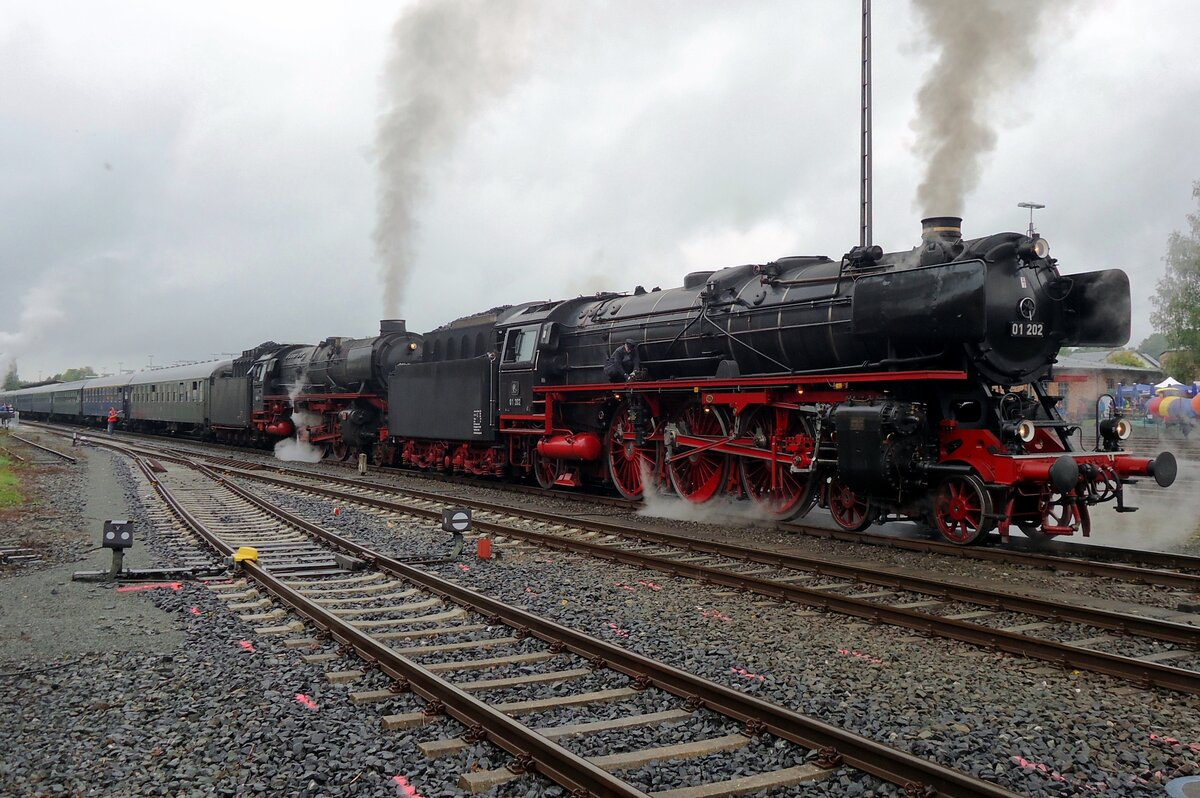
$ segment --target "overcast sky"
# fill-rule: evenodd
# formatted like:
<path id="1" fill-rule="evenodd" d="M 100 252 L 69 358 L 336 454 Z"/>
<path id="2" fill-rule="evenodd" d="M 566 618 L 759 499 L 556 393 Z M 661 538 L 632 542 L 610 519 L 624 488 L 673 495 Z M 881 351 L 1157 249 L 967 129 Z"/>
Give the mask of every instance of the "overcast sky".
<path id="1" fill-rule="evenodd" d="M 59 2 L 0 3 L 0 351 L 16 355 L 25 380 L 86 364 L 105 371 L 236 353 L 264 340 L 313 342 L 331 335 L 375 334 L 385 306 L 373 234 L 379 215 L 378 121 L 397 99 L 382 77 L 396 55 L 391 29 L 412 4 Z M 482 75 L 460 118 L 412 168 L 420 183 L 411 203 L 410 272 L 399 293 L 400 314 L 419 332 L 494 305 L 680 283 L 685 272 L 802 254 L 842 255 L 858 238 L 859 4 L 850 0 L 720 2 L 615 0 L 534 6 L 501 81 Z M 1196 209 L 1190 186 L 1200 175 L 1200 4 L 1191 0 L 1075 3 L 1028 29 L 1036 64 L 1009 83 L 1001 76 L 985 114 L 998 136 L 962 209 L 966 238 L 1028 226 L 1020 201 L 1044 203 L 1035 220 L 1065 272 L 1121 266 L 1133 277 L 1135 344 L 1150 333 L 1150 303 L 1169 235 Z M 882 0 L 874 8 L 875 241 L 891 251 L 917 244 L 922 209 L 915 202 L 925 164 L 914 151 L 917 93 L 936 56 L 908 2 Z"/>

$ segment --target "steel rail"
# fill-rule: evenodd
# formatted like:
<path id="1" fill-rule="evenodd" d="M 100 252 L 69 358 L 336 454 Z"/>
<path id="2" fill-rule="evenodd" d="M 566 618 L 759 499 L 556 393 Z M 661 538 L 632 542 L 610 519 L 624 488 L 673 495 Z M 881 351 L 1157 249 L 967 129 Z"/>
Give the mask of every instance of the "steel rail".
<path id="1" fill-rule="evenodd" d="M 531 540 L 550 548 L 576 552 L 716 584 L 805 605 L 832 610 L 849 615 L 1014 654 L 1049 661 L 1060 665 L 1111 675 L 1137 683 L 1162 687 L 1186 693 L 1200 694 L 1200 672 L 1167 666 L 1011 632 L 961 620 L 956 620 L 761 578 L 713 567 L 678 562 L 617 548 L 475 519 L 476 529 L 494 534 Z M 311 485 L 298 485 L 283 479 L 255 472 L 236 472 L 241 476 L 392 511 L 439 519 L 440 511 L 412 507 L 388 500 L 349 495 Z M 1186 627 L 1194 636 L 1198 627 Z"/>
<path id="2" fill-rule="evenodd" d="M 202 465 L 190 464 L 265 512 L 373 563 L 376 567 L 552 644 L 556 642 L 599 667 L 607 667 L 632 677 L 638 684 L 653 686 L 810 749 L 824 750 L 829 761 L 839 761 L 904 787 L 913 794 L 954 796 L 964 798 L 1011 798 L 1016 795 L 998 785 L 978 779 L 732 689 L 605 642 L 435 576 L 357 544 L 278 507 Z M 636 796 L 646 798 L 645 794 L 458 689 L 293 590 L 281 580 L 251 562 L 245 571 L 275 596 L 329 632 L 334 640 L 355 649 L 367 662 L 397 681 L 400 689 L 411 689 L 516 757 L 532 756 L 538 770 L 563 786 L 597 796 Z M 233 550 L 196 520 L 154 476 L 148 464 L 138 456 L 137 464 L 178 517 L 227 556 Z"/>
<path id="3" fill-rule="evenodd" d="M 980 546 L 962 546 L 938 541 L 888 537 L 788 522 L 779 522 L 778 529 L 809 536 L 875 546 L 891 547 L 907 551 L 930 552 L 956 557 L 1008 563 L 1047 570 L 1109 577 L 1130 581 L 1196 591 L 1200 591 L 1200 557 L 1169 552 L 1118 548 L 1078 542 L 1050 541 L 1033 550 L 1016 537 L 1003 549 Z M 588 495 L 559 491 L 552 494 L 558 498 L 607 504 L 634 510 L 639 503 L 607 496 Z M 432 479 L 441 483 L 481 486 L 480 480 L 448 475 L 434 475 L 396 469 L 396 473 L 413 479 Z M 357 480 L 330 474 L 322 478 L 347 484 L 376 486 L 382 489 L 396 489 L 395 485 Z M 545 496 L 543 489 L 519 485 L 505 485 L 506 490 Z M 312 472 L 275 465 L 266 466 L 279 472 L 313 476 Z M 190 453 L 213 460 L 227 459 L 230 463 L 245 462 L 212 454 Z M 215 446 L 243 453 L 246 448 L 227 444 L 196 444 Z M 164 443 L 155 436 L 124 432 L 121 435 L 144 437 L 157 444 Z M 37 422 L 26 423 L 54 432 L 53 427 Z M 1196 572 L 1176 573 L 1164 570 L 1171 568 Z M 346 463 L 330 462 L 344 469 L 353 467 Z M 98 445 L 105 445 L 101 440 L 92 439 Z M 419 492 L 404 487 L 405 492 Z M 438 496 L 448 502 L 450 497 Z"/>
<path id="4" fill-rule="evenodd" d="M 337 642 L 354 648 L 364 660 L 471 728 L 486 732 L 488 739 L 517 757 L 531 756 L 539 771 L 567 789 L 599 797 L 650 798 L 647 794 L 542 736 L 510 717 L 498 711 L 391 649 L 286 585 L 284 581 L 252 562 L 242 562 L 245 573 L 277 598 L 330 633 Z M 233 549 L 191 514 L 153 474 L 144 459 L 136 457 L 139 467 L 176 516 L 224 556 L 233 555 Z M 287 514 L 233 485 L 202 465 L 199 470 L 273 515 L 316 534 L 313 525 Z M 317 535 L 328 541 L 331 533 Z M 350 542 L 332 535 L 343 545 Z"/>
<path id="5" fill-rule="evenodd" d="M 1014 794 L 997 785 L 974 778 L 796 712 L 740 692 L 593 637 L 416 568 L 340 536 L 276 506 L 248 490 L 212 473 L 213 477 L 242 497 L 268 512 L 366 560 L 382 570 L 545 641 L 560 644 L 599 667 L 607 667 L 633 677 L 638 684 L 654 686 L 752 726 L 759 725 L 772 734 L 811 749 L 833 749 L 844 763 L 924 795 L 919 789 L 930 786 L 943 796 L 1010 796 Z"/>
<path id="6" fill-rule="evenodd" d="M 1107 577 L 1190 590 L 1200 590 L 1200 557 L 1147 550 L 1116 549 L 1092 544 L 1051 542 L 1048 549 L 1033 551 L 1023 547 L 1014 538 L 1006 549 L 981 546 L 962 546 L 943 542 L 890 537 L 783 522 L 779 529 L 809 536 L 875 546 L 882 546 L 910 551 L 931 552 L 947 556 L 1006 563 L 1049 570 Z M 1179 573 L 1161 570 L 1163 568 L 1191 569 L 1198 573 Z"/>
<path id="7" fill-rule="evenodd" d="M 11 457 L 15 459 L 20 462 L 27 462 L 26 458 L 4 447 L 0 447 L 0 454 L 3 454 L 4 456 Z"/>
<path id="8" fill-rule="evenodd" d="M 855 580 L 859 582 L 1052 619 L 1061 622 L 1073 622 L 1188 646 L 1200 646 L 1200 626 L 1095 608 L 1068 605 L 1057 601 L 1009 593 L 909 574 L 893 574 L 814 557 L 772 552 L 731 543 L 702 540 L 668 532 L 638 529 L 601 521 L 570 519 L 570 524 L 589 531 L 665 544 L 700 553 L 728 557 L 780 568 L 809 572 L 823 576 Z M 375 506 L 383 509 L 413 511 L 407 505 L 337 491 L 317 486 L 302 485 L 255 472 L 240 472 L 249 477 L 283 486 L 318 492 L 331 497 L 369 503 L 386 502 Z M 467 501 L 461 504 L 497 513 L 520 514 L 542 521 L 562 525 L 565 519 L 547 512 Z M 514 534 L 517 528 L 502 526 L 497 531 L 501 534 Z M 611 548 L 595 543 L 606 552 Z"/>
<path id="9" fill-rule="evenodd" d="M 43 451 L 68 461 L 73 464 L 77 463 L 77 458 L 71 455 L 61 452 L 20 436 L 13 433 L 9 433 L 9 437 L 22 442 L 29 446 Z"/>
<path id="10" fill-rule="evenodd" d="M 894 538 L 787 523 L 779 525 L 782 530 L 806 535 L 872 545 L 888 546 L 909 551 L 928 552 L 963 558 L 1006 563 L 1059 572 L 1077 573 L 1200 592 L 1200 557 L 1167 553 L 1123 550 L 1075 543 L 1059 545 L 1084 548 L 1089 552 L 1096 550 L 1096 556 L 1119 557 L 1123 552 L 1133 555 L 1139 560 L 1151 560 L 1156 568 L 1145 568 L 1132 565 L 1082 559 L 1069 552 L 1059 556 L 1050 553 L 956 545 L 934 541 Z M 284 474 L 315 478 L 361 488 L 391 490 L 397 486 L 336 475 L 314 474 L 310 472 L 268 464 L 268 469 Z M 495 508 L 499 505 L 451 498 L 439 493 L 404 487 L 403 492 L 431 500 L 451 501 L 464 506 Z M 561 515 L 529 509 L 512 507 L 511 511 L 561 522 Z M 614 535 L 623 527 L 598 521 L 578 521 L 580 525 L 589 524 L 610 529 Z M 1198 573 L 1181 573 L 1159 570 L 1161 568 L 1192 568 Z M 227 460 L 236 464 L 236 459 L 205 456 L 215 460 Z"/>

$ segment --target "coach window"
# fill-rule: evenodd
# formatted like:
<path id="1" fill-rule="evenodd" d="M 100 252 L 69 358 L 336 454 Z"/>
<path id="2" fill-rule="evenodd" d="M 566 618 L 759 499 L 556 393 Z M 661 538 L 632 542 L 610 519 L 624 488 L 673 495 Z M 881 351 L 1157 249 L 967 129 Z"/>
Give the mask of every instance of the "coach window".
<path id="1" fill-rule="evenodd" d="M 511 363 L 531 363 L 534 357 L 537 339 L 538 325 L 510 329 L 507 331 L 503 358 L 502 362 L 506 364 Z"/>

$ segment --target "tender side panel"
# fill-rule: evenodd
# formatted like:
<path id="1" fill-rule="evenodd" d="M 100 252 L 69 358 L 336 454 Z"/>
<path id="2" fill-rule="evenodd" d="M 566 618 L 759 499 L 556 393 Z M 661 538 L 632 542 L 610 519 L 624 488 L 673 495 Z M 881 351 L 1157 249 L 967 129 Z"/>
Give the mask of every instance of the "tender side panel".
<path id="1" fill-rule="evenodd" d="M 485 356 L 466 360 L 411 364 L 398 367 L 389 383 L 389 433 L 396 437 L 489 443 L 496 439 L 494 394 L 496 364 Z"/>
<path id="2" fill-rule="evenodd" d="M 250 389 L 250 377 L 216 377 L 213 382 L 211 390 L 210 422 L 213 426 L 245 428 L 249 424 Z"/>

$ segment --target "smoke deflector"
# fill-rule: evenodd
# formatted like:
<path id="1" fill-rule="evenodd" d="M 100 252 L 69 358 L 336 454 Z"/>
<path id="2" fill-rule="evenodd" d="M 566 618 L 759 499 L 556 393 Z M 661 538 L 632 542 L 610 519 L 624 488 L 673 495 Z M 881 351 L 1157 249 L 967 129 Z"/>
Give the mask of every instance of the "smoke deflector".
<path id="1" fill-rule="evenodd" d="M 1065 338 L 1062 342 L 1064 346 L 1124 346 L 1129 342 L 1131 323 L 1131 302 L 1128 276 L 1120 268 L 1063 276 L 1062 280 L 1067 292 L 1063 300 Z"/>

